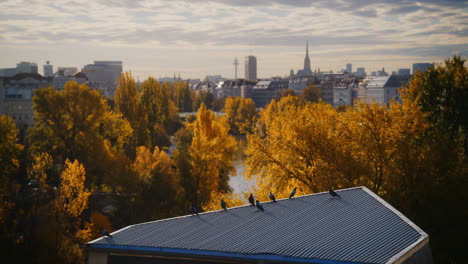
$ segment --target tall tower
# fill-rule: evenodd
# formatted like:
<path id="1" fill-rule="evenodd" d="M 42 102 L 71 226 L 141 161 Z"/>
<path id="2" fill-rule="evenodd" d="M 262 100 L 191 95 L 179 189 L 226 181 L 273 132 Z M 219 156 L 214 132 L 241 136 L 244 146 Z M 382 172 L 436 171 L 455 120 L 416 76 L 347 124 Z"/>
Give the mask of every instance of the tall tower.
<path id="1" fill-rule="evenodd" d="M 235 67 L 235 80 L 237 80 L 237 66 L 239 65 L 238 60 L 236 57 L 233 64 Z"/>
<path id="2" fill-rule="evenodd" d="M 246 56 L 245 59 L 245 79 L 247 80 L 256 81 L 257 79 L 257 61 L 255 56 Z"/>
<path id="3" fill-rule="evenodd" d="M 312 73 L 310 65 L 310 61 L 308 51 L 308 40 L 306 43 L 306 56 L 304 60 L 304 70 L 303 68 L 304 75 L 311 75 Z"/>
<path id="4" fill-rule="evenodd" d="M 53 64 L 52 66 L 48 60 L 44 66 L 43 64 L 43 73 L 45 77 L 52 77 L 53 75 Z"/>

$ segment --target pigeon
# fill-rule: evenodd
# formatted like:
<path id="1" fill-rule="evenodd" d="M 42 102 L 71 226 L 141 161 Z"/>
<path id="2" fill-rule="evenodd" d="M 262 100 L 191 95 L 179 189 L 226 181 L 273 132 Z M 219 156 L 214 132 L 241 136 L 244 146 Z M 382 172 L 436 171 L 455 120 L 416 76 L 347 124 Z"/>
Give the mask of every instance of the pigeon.
<path id="1" fill-rule="evenodd" d="M 103 236 L 106 236 L 112 238 L 112 236 L 106 229 L 102 228 L 101 227 L 100 232 Z"/>
<path id="2" fill-rule="evenodd" d="M 198 217 L 198 213 L 197 210 L 195 206 L 191 205 L 190 207 L 190 211 L 192 215 L 197 215 Z"/>
<path id="3" fill-rule="evenodd" d="M 226 202 L 222 199 L 221 200 L 221 206 L 226 212 L 227 210 L 227 206 Z"/>
<path id="4" fill-rule="evenodd" d="M 270 192 L 269 197 L 273 202 L 277 202 L 276 201 L 274 194 L 271 192 Z"/>
<path id="5" fill-rule="evenodd" d="M 260 200 L 256 200 L 256 206 L 259 210 L 264 211 L 264 209 L 262 205 L 259 201 Z"/>
<path id="6" fill-rule="evenodd" d="M 289 198 L 290 200 L 294 195 L 295 197 L 297 187 L 295 187 L 291 192 Z"/>
<path id="7" fill-rule="evenodd" d="M 336 192 L 331 189 L 333 188 L 330 188 L 329 193 L 332 197 L 336 197 L 341 198 Z"/>
<path id="8" fill-rule="evenodd" d="M 251 205 L 254 206 L 255 206 L 255 202 L 254 198 L 252 194 L 251 193 L 248 199 Z"/>

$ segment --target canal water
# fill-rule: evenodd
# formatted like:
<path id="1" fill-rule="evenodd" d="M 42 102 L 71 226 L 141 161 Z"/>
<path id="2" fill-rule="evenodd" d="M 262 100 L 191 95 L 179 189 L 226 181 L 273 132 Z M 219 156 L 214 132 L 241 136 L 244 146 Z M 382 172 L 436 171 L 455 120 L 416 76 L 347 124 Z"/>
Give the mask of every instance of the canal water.
<path id="1" fill-rule="evenodd" d="M 250 189 L 255 183 L 255 179 L 251 178 L 248 182 L 245 176 L 246 165 L 244 164 L 243 160 L 234 160 L 234 165 L 236 169 L 236 173 L 235 175 L 231 175 L 229 182 L 229 184 L 233 190 L 234 193 L 242 193 Z"/>

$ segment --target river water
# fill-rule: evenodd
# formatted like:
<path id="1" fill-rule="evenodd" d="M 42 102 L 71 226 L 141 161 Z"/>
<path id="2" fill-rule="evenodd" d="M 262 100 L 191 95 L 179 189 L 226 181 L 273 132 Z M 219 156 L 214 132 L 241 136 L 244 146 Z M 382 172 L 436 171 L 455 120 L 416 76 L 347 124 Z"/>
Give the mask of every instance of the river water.
<path id="1" fill-rule="evenodd" d="M 244 160 L 234 160 L 234 165 L 236 169 L 236 174 L 230 176 L 229 184 L 233 190 L 234 193 L 242 193 L 248 190 L 255 184 L 255 180 L 253 178 L 248 181 L 247 180 L 245 176 L 245 172 L 246 166 L 243 161 Z"/>

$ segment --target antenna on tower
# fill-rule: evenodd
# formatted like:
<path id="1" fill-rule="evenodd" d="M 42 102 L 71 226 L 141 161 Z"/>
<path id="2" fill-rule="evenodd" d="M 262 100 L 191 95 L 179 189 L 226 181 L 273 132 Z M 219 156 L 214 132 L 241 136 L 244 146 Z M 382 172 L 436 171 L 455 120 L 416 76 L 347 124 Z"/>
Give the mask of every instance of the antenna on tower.
<path id="1" fill-rule="evenodd" d="M 237 67 L 239 64 L 238 60 L 236 57 L 233 64 L 235 67 L 235 80 L 237 80 Z"/>

